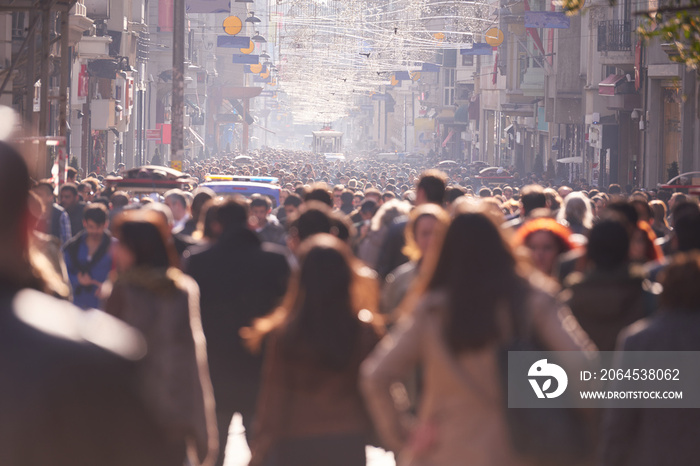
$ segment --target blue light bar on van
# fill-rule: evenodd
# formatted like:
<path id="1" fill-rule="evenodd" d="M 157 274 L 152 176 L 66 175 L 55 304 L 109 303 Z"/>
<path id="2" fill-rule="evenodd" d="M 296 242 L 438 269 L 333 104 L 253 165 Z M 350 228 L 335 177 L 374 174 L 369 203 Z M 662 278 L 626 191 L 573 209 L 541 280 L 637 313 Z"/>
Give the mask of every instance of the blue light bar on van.
<path id="1" fill-rule="evenodd" d="M 250 176 L 217 175 L 210 175 L 206 177 L 206 181 L 210 181 L 214 182 L 221 181 L 227 181 L 250 182 L 263 183 L 278 184 L 280 178 L 274 177 Z"/>

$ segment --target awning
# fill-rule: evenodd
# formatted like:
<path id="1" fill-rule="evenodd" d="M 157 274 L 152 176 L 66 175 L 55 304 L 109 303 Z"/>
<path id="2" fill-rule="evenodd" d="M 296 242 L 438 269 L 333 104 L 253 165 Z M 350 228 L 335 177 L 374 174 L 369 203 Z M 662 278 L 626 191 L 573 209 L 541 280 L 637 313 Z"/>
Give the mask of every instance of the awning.
<path id="1" fill-rule="evenodd" d="M 582 163 L 583 161 L 582 157 L 580 156 L 576 156 L 572 157 L 568 157 L 555 160 L 559 163 Z"/>
<path id="2" fill-rule="evenodd" d="M 203 138 L 194 130 L 190 127 L 188 127 L 188 129 L 196 141 L 203 147 L 205 147 L 205 143 Z"/>
<path id="3" fill-rule="evenodd" d="M 469 105 L 460 105 L 457 109 L 454 116 L 455 123 L 461 123 L 468 124 L 469 118 Z"/>
<path id="4" fill-rule="evenodd" d="M 618 86 L 626 82 L 626 75 L 618 75 L 612 74 L 599 83 L 599 95 L 613 96 L 616 94 L 616 90 Z"/>
<path id="5" fill-rule="evenodd" d="M 440 112 L 435 119 L 439 121 L 452 120 L 454 120 L 455 115 L 455 111 L 449 108 L 443 108 Z"/>

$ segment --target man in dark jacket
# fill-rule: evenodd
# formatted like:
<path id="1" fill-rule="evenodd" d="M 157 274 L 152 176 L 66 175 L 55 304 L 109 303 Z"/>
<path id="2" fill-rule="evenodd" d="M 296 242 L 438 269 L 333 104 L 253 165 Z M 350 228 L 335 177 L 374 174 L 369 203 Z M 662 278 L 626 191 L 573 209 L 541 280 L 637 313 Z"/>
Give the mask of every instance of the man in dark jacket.
<path id="1" fill-rule="evenodd" d="M 698 439 L 698 427 L 700 423 L 700 409 L 660 408 L 633 409 L 611 408 L 607 410 L 604 417 L 602 443 L 602 460 L 600 464 L 604 466 L 622 466 L 691 465 L 697 464 L 700 457 L 700 443 Z M 649 351 L 660 352 L 700 351 L 700 253 L 695 251 L 674 257 L 670 265 L 662 274 L 663 291 L 660 297 L 660 310 L 655 316 L 638 322 L 622 331 L 618 351 Z"/>
<path id="2" fill-rule="evenodd" d="M 244 346 L 240 334 L 241 328 L 249 326 L 255 318 L 261 317 L 272 311 L 285 293 L 289 274 L 289 267 L 283 255 L 263 250 L 260 241 L 254 232 L 247 228 L 249 213 L 248 207 L 244 200 L 230 199 L 221 204 L 217 212 L 216 227 L 221 233 L 220 239 L 208 249 L 185 256 L 184 270 L 199 283 L 201 299 L 201 314 L 204 333 L 206 338 L 211 377 L 215 395 L 220 442 L 220 456 L 217 464 L 222 466 L 230 422 L 234 413 L 239 412 L 242 416 L 247 436 L 252 432 L 251 426 L 257 398 L 262 360 L 260 356 L 251 354 Z"/>
<path id="3" fill-rule="evenodd" d="M 18 153 L 0 141 L 0 233 L 0 464 L 18 466 L 121 466 L 126 465 L 163 466 L 176 464 L 174 452 L 165 445 L 164 436 L 139 398 L 136 388 L 135 360 L 144 355 L 145 348 L 137 332 L 98 310 L 85 313 L 70 304 L 37 291 L 42 285 L 34 276 L 28 261 L 30 232 L 27 228 L 29 180 L 26 164 Z"/>
<path id="4" fill-rule="evenodd" d="M 60 188 L 59 197 L 60 203 L 67 213 L 70 219 L 72 235 L 76 235 L 84 229 L 83 220 L 83 212 L 86 204 L 80 200 L 76 186 L 72 184 L 65 184 Z"/>
<path id="5" fill-rule="evenodd" d="M 625 327 L 653 312 L 655 305 L 654 295 L 645 289 L 644 277 L 631 272 L 628 259 L 629 242 L 628 231 L 620 219 L 609 218 L 601 221 L 591 230 L 586 255 L 591 267 L 584 273 L 570 274 L 565 283 L 568 289 L 562 293 L 562 297 L 582 327 L 601 351 L 613 351 L 620 331 Z"/>

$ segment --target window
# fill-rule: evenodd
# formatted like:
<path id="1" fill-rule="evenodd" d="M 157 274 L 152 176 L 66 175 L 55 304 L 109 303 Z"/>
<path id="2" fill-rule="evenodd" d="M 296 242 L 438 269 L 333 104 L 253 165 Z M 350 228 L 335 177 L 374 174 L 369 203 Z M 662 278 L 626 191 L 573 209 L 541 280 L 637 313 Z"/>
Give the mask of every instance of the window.
<path id="1" fill-rule="evenodd" d="M 474 56 L 472 55 L 462 55 L 462 66 L 473 66 L 474 62 Z"/>
<path id="2" fill-rule="evenodd" d="M 27 15 L 23 12 L 12 12 L 12 39 L 22 39 L 26 36 L 26 32 L 27 26 L 26 27 Z"/>
<path id="3" fill-rule="evenodd" d="M 444 99 L 443 104 L 445 106 L 450 106 L 454 105 L 455 89 L 455 68 L 443 68 Z"/>

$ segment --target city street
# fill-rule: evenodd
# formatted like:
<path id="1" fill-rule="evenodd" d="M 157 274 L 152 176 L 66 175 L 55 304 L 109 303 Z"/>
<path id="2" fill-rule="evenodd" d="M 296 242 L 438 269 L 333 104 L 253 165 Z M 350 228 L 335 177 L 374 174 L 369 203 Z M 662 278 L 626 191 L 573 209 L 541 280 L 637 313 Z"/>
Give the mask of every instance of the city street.
<path id="1" fill-rule="evenodd" d="M 250 459 L 250 452 L 247 445 L 244 434 L 244 430 L 242 425 L 240 415 L 236 413 L 232 421 L 227 448 L 226 460 L 224 466 L 247 466 Z M 374 447 L 367 447 L 367 466 L 395 466 L 394 455 Z"/>

